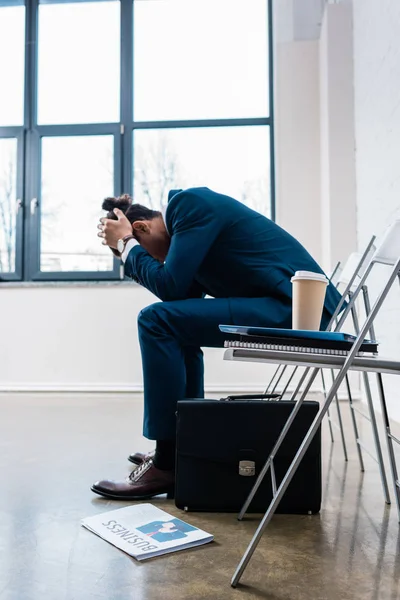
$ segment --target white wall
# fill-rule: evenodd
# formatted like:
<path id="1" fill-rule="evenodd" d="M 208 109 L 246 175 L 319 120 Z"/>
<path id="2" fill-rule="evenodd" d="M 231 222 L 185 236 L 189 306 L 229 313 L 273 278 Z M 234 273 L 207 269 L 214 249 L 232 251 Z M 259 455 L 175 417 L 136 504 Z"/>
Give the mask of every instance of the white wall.
<path id="1" fill-rule="evenodd" d="M 393 220 L 400 218 L 400 55 L 400 2 L 396 0 L 353 0 L 354 39 L 354 74 L 357 198 L 357 217 L 358 237 L 360 248 L 365 245 L 372 233 L 380 235 Z M 400 294 L 396 285 L 377 322 L 377 334 L 383 354 L 398 356 L 400 349 Z M 390 415 L 400 422 L 399 379 L 386 376 Z M 375 278 L 376 285 L 382 281 L 382 274 Z"/>
<path id="2" fill-rule="evenodd" d="M 276 67 L 276 95 L 275 122 L 276 136 L 277 222 L 303 243 L 303 244 L 317 260 L 321 261 L 320 202 L 320 150 L 318 41 L 286 41 L 277 44 L 275 56 Z"/>
<path id="3" fill-rule="evenodd" d="M 328 272 L 357 248 L 356 231 L 356 200 L 354 123 L 352 14 L 351 4 L 330 4 L 326 6 L 319 39 L 307 40 L 296 38 L 294 22 L 298 25 L 298 35 L 305 35 L 309 29 L 295 16 L 301 14 L 300 3 L 276 3 L 276 26 L 278 39 L 275 50 L 276 88 L 275 122 L 276 132 L 277 221 L 300 240 Z M 321 3 L 315 3 L 313 13 L 319 7 Z M 310 29 L 315 32 L 315 25 Z"/>
<path id="4" fill-rule="evenodd" d="M 2 284 L 0 290 L 1 337 L 0 342 L 0 390 L 67 390 L 134 391 L 142 389 L 142 377 L 140 353 L 137 337 L 137 316 L 140 310 L 156 300 L 151 294 L 139 286 L 126 284 L 79 286 L 63 285 L 51 287 L 12 287 Z M 268 370 L 261 365 L 227 363 L 222 360 L 223 349 L 206 349 L 206 382 L 208 390 L 262 390 L 266 383 Z"/>
<path id="5" fill-rule="evenodd" d="M 320 38 L 320 62 L 321 150 L 321 220 L 323 264 L 328 271 L 357 248 L 356 231 L 356 201 L 354 122 L 352 9 L 350 4 L 327 4 L 324 14 Z"/>

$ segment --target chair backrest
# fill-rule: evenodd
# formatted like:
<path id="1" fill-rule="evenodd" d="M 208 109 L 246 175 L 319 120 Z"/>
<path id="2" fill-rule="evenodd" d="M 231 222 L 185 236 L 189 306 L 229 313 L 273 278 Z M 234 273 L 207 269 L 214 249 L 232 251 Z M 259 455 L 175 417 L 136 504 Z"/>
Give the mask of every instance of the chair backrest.
<path id="1" fill-rule="evenodd" d="M 355 291 L 360 279 L 363 275 L 368 267 L 369 264 L 376 251 L 376 247 L 373 242 L 368 252 L 364 255 L 358 252 L 354 252 L 350 254 L 337 281 L 337 287 L 343 286 L 347 286 L 352 279 L 353 282 L 349 291 Z M 353 279 L 354 273 L 357 276 Z"/>
<path id="2" fill-rule="evenodd" d="M 332 328 L 345 303 L 348 299 L 349 292 L 350 292 L 356 289 L 358 284 L 371 264 L 372 254 L 375 248 L 374 244 L 376 237 L 372 236 L 364 251 L 360 256 L 359 260 L 355 259 L 353 264 L 351 267 L 353 270 L 351 274 L 350 267 L 348 268 L 346 278 L 345 288 L 342 293 L 341 298 L 327 327 L 328 332 Z M 345 311 L 347 315 L 353 302 L 353 299 L 351 298 Z M 342 325 L 344 321 L 340 320 Z"/>
<path id="3" fill-rule="evenodd" d="M 326 396 L 325 402 L 317 418 L 314 422 L 314 427 L 310 430 L 310 434 L 314 433 L 321 422 L 345 377 L 363 342 L 367 333 L 371 330 L 374 321 L 380 310 L 383 303 L 386 298 L 389 291 L 395 281 L 399 277 L 400 269 L 400 245 L 398 248 L 398 255 L 381 291 L 368 314 L 347 356 L 334 379 L 332 386 Z M 375 262 L 384 262 L 384 264 L 393 264 L 388 262 L 390 257 L 391 262 L 394 257 L 394 243 L 391 241 L 390 245 L 383 246 L 382 250 L 380 245 L 361 279 L 353 297 L 357 297 L 364 285 L 367 278 Z M 297 455 L 300 461 L 307 449 L 307 445 L 304 441 Z M 318 367 L 315 367 L 306 385 L 307 390 L 318 372 Z M 338 326 L 340 325 L 340 321 L 344 320 L 348 311 L 348 305 L 339 321 Z M 379 366 L 379 359 L 374 358 L 375 366 Z M 388 239 L 386 235 L 383 240 L 388 245 Z"/>
<path id="4" fill-rule="evenodd" d="M 373 254 L 369 263 L 365 269 L 354 291 L 351 288 L 354 282 L 351 282 L 351 286 L 346 287 L 346 294 L 351 291 L 351 299 L 338 320 L 335 330 L 339 330 L 346 319 L 349 313 L 365 283 L 375 264 L 379 263 L 392 266 L 394 267 L 388 280 L 381 293 L 376 300 L 374 306 L 371 310 L 366 322 L 370 320 L 370 316 L 377 310 L 379 310 L 393 282 L 393 278 L 399 277 L 400 251 L 400 220 L 396 220 L 386 231 L 382 237 Z M 372 322 L 374 321 L 374 316 L 372 316 Z M 362 330 L 364 330 L 365 322 Z"/>
<path id="5" fill-rule="evenodd" d="M 372 263 L 379 263 L 393 266 L 400 255 L 400 220 L 395 220 L 385 232 L 372 258 Z"/>
<path id="6" fill-rule="evenodd" d="M 341 263 L 342 262 L 338 261 L 329 278 L 332 284 L 336 286 L 337 286 L 342 272 L 342 268 Z"/>

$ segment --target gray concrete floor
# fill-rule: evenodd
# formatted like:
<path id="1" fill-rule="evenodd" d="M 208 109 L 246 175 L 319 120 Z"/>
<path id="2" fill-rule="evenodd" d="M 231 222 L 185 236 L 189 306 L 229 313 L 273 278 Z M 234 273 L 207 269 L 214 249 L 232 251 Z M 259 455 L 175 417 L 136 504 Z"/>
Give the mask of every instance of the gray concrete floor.
<path id="1" fill-rule="evenodd" d="M 390 508 L 384 505 L 376 465 L 366 456 L 366 474 L 360 474 L 348 417 L 346 421 L 350 451 L 349 462 L 345 466 L 339 440 L 332 446 L 325 425 L 324 444 L 323 510 L 316 516 L 276 516 L 267 530 L 242 580 L 242 585 L 235 590 L 230 587 L 230 578 L 258 523 L 258 518 L 254 515 L 239 523 L 232 514 L 212 514 L 190 513 L 182 518 L 216 535 L 214 543 L 200 548 L 139 563 L 81 527 L 81 518 L 121 507 L 126 504 L 103 500 L 90 492 L 90 484 L 101 477 L 118 478 L 130 472 L 126 456 L 131 451 L 151 448 L 151 443 L 141 439 L 141 401 L 127 396 L 21 395 L 0 395 L 0 600 L 154 600 L 262 598 L 270 600 L 394 600 L 400 597 L 399 529 L 394 503 Z M 175 515 L 182 516 L 172 502 L 160 497 L 153 502 Z"/>

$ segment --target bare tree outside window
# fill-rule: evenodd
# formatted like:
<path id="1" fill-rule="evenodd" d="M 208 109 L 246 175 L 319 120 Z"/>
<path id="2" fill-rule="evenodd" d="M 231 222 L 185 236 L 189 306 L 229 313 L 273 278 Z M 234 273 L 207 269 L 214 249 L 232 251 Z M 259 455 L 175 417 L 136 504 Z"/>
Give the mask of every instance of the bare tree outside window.
<path id="1" fill-rule="evenodd" d="M 0 272 L 13 272 L 15 269 L 15 237 L 16 231 L 15 227 L 16 207 L 16 140 L 12 139 L 6 139 L 1 141 L 0 164 Z"/>
<path id="2" fill-rule="evenodd" d="M 269 209 L 269 202 L 268 202 L 270 193 L 268 180 L 264 178 L 259 178 L 257 179 L 244 181 L 242 191 L 240 196 L 238 199 L 252 209 L 268 217 Z"/>
<path id="3" fill-rule="evenodd" d="M 113 258 L 108 249 L 101 245 L 97 236 L 96 222 L 101 215 L 101 201 L 106 196 L 112 195 L 113 189 L 114 170 L 113 137 L 109 135 L 89 136 L 60 136 L 46 137 L 42 138 L 41 201 L 41 271 L 103 271 L 112 270 Z"/>
<path id="4" fill-rule="evenodd" d="M 263 127 L 224 128 L 143 130 L 136 131 L 134 135 L 134 200 L 158 210 L 167 204 L 169 189 L 206 186 L 217 192 L 231 196 L 268 217 L 270 213 L 270 190 L 269 159 L 266 152 L 268 145 L 268 131 Z"/>
<path id="5" fill-rule="evenodd" d="M 134 178 L 135 202 L 141 203 L 155 210 L 159 210 L 168 203 L 168 190 L 178 187 L 182 188 L 186 187 L 180 174 L 178 155 L 166 136 L 161 134 L 152 140 L 150 144 L 145 146 L 138 144 L 134 151 L 135 161 Z"/>

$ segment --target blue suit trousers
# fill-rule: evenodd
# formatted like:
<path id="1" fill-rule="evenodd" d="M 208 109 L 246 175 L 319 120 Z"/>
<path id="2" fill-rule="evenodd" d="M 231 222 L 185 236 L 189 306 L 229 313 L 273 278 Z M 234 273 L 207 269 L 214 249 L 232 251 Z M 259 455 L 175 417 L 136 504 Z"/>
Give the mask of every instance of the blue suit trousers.
<path id="1" fill-rule="evenodd" d="M 190 299 L 155 303 L 141 311 L 138 317 L 139 340 L 141 349 L 144 383 L 144 437 L 155 440 L 174 439 L 176 427 L 176 402 L 185 398 L 204 398 L 204 371 L 202 347 L 222 347 L 227 336 L 219 331 L 218 326 L 222 324 L 291 328 L 291 301 L 265 298 L 203 299 Z"/>

